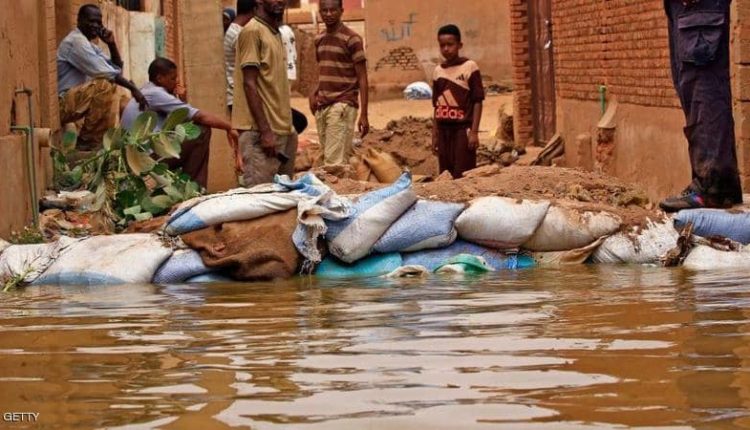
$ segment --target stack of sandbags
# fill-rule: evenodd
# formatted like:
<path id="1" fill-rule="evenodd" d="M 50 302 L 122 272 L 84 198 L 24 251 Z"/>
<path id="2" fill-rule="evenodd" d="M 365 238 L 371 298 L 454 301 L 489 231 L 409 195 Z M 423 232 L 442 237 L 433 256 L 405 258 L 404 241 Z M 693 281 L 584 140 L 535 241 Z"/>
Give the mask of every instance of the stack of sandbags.
<path id="1" fill-rule="evenodd" d="M 75 241 L 59 252 L 54 261 L 34 282 L 34 284 L 84 285 L 146 283 L 151 282 L 157 269 L 172 255 L 172 248 L 158 236 L 151 234 L 122 234 L 120 235 L 96 236 Z"/>
<path id="2" fill-rule="evenodd" d="M 206 267 L 229 274 L 234 279 L 244 281 L 252 281 L 271 280 L 279 278 L 289 278 L 297 273 L 302 260 L 291 238 L 297 226 L 297 210 L 293 209 L 243 221 L 226 222 L 182 235 L 182 240 L 191 248 L 198 251 Z"/>
<path id="3" fill-rule="evenodd" d="M 351 213 L 349 217 L 342 220 L 326 222 L 327 230 L 325 237 L 327 241 L 329 251 L 335 256 L 344 262 L 351 263 L 360 259 L 371 253 L 374 245 L 400 216 L 416 202 L 416 195 L 411 187 L 411 177 L 409 173 L 404 173 L 397 181 L 390 186 L 365 194 L 353 200 Z"/>
<path id="4" fill-rule="evenodd" d="M 606 238 L 598 248 L 592 253 L 592 263 L 617 264 L 657 264 L 671 250 L 676 246 L 679 235 L 670 221 L 655 222 L 648 220 L 645 228 L 632 227 L 626 231 L 620 232 Z"/>
<path id="5" fill-rule="evenodd" d="M 483 197 L 473 201 L 457 220 L 456 224 L 460 238 L 465 240 L 499 250 L 522 250 L 530 252 L 537 263 L 546 265 L 581 264 L 597 249 L 604 238 L 614 233 L 620 228 L 621 220 L 615 215 L 605 212 L 595 212 L 559 204 L 553 205 L 546 201 L 518 200 L 500 197 Z"/>
<path id="6" fill-rule="evenodd" d="M 744 212 L 730 212 L 725 210 L 713 209 L 693 209 L 681 211 L 674 216 L 674 225 L 680 229 L 689 223 L 693 224 L 693 234 L 704 237 L 724 237 L 746 245 L 750 243 L 750 213 Z"/>

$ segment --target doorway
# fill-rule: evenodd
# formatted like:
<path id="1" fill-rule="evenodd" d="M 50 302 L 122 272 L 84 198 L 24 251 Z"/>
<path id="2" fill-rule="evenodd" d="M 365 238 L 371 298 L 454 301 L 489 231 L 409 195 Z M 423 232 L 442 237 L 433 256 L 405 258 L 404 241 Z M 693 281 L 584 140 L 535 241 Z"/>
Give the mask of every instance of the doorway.
<path id="1" fill-rule="evenodd" d="M 556 112 L 553 33 L 552 10 L 552 0 L 531 0 L 528 2 L 529 8 L 529 49 L 531 76 L 532 113 L 534 130 L 533 135 L 535 145 L 543 146 L 553 137 L 556 131 Z"/>

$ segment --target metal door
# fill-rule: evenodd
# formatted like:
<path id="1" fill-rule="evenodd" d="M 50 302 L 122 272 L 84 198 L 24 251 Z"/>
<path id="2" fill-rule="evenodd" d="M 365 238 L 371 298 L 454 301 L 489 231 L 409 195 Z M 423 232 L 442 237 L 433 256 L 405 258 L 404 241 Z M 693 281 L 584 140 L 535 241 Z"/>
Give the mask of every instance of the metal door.
<path id="1" fill-rule="evenodd" d="M 532 112 L 534 128 L 534 140 L 537 145 L 544 145 L 553 137 L 556 131 L 556 115 L 553 36 L 552 27 L 552 0 L 529 0 L 529 38 L 530 50 Z"/>

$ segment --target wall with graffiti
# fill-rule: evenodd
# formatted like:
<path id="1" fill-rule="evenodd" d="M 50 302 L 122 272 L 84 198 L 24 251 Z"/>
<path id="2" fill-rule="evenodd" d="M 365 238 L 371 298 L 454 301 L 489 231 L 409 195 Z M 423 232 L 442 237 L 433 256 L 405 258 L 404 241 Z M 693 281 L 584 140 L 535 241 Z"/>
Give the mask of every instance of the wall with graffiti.
<path id="1" fill-rule="evenodd" d="M 464 46 L 461 54 L 478 62 L 486 81 L 509 86 L 512 80 L 510 37 L 510 13 L 509 0 L 476 0 L 468 2 L 458 2 L 446 0 L 367 0 L 365 9 L 366 39 L 370 81 L 377 93 L 393 94 L 401 91 L 408 84 L 415 81 L 430 81 L 435 66 L 441 62 L 436 36 L 438 28 L 446 24 L 456 24 L 461 28 Z"/>

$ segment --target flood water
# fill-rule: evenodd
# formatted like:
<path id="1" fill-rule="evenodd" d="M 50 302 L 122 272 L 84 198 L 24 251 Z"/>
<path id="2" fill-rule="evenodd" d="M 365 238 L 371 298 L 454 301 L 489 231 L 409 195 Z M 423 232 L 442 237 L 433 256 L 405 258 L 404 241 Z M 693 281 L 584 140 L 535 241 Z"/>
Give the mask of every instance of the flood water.
<path id="1" fill-rule="evenodd" d="M 380 280 L 348 282 L 297 280 L 287 283 L 53 288 L 34 287 L 0 296 L 0 412 L 39 412 L 36 424 L 0 422 L 2 428 L 110 428 L 219 429 L 229 428 L 370 429 L 493 429 L 750 428 L 750 276 L 747 272 L 694 273 L 656 268 L 585 266 L 570 270 L 529 270 L 468 279 L 440 278 L 396 282 Z"/>

